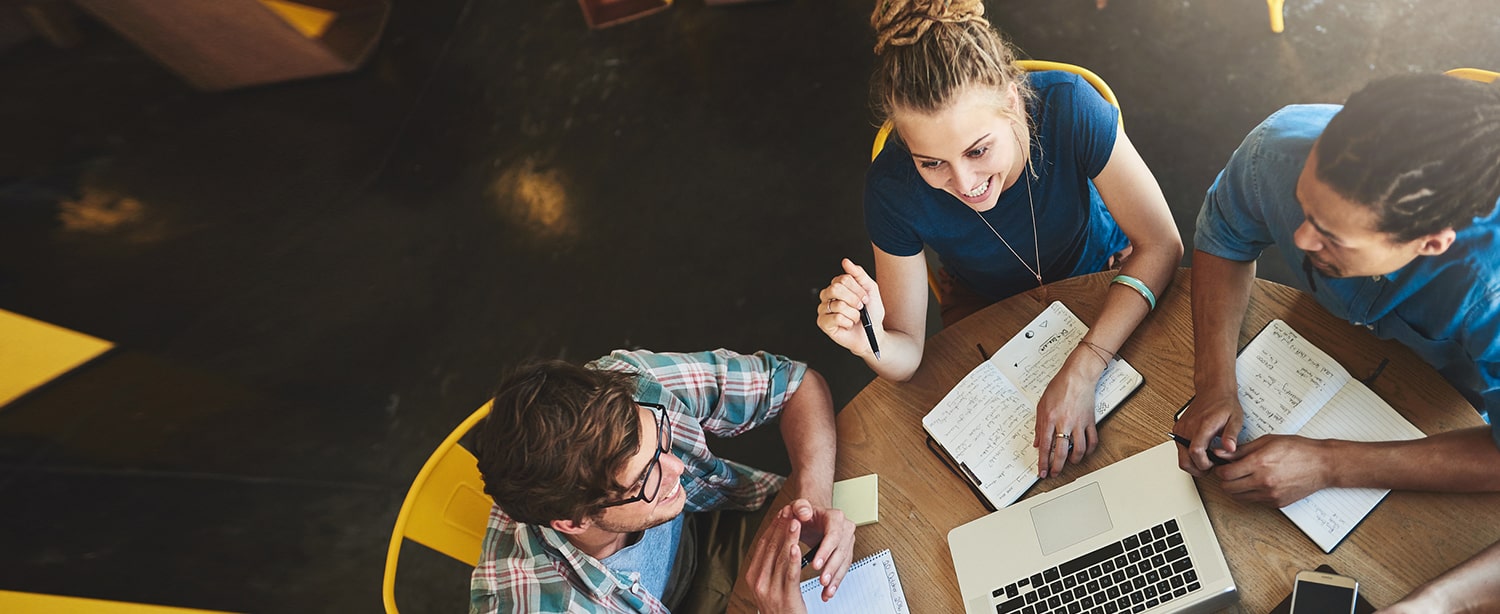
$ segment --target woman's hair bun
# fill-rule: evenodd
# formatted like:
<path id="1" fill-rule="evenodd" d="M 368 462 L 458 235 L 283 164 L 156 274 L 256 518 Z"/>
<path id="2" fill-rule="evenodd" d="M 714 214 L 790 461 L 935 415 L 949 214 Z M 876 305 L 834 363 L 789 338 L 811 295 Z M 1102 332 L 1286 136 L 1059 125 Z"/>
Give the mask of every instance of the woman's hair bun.
<path id="1" fill-rule="evenodd" d="M 916 42 L 936 23 L 950 23 L 978 22 L 989 25 L 983 16 L 985 10 L 982 0 L 877 0 L 877 5 L 871 16 L 871 26 L 875 30 L 877 38 L 875 53 L 880 54 L 890 47 L 910 45 Z"/>

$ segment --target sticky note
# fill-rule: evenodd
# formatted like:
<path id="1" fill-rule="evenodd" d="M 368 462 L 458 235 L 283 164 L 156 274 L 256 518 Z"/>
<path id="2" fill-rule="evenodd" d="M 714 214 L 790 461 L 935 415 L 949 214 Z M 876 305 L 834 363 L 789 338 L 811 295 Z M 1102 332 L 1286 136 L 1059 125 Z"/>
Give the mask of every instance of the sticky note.
<path id="1" fill-rule="evenodd" d="M 832 501 L 833 507 L 842 511 L 847 518 L 859 526 L 875 523 L 879 521 L 878 498 L 878 474 L 870 474 L 835 482 L 833 486 Z"/>

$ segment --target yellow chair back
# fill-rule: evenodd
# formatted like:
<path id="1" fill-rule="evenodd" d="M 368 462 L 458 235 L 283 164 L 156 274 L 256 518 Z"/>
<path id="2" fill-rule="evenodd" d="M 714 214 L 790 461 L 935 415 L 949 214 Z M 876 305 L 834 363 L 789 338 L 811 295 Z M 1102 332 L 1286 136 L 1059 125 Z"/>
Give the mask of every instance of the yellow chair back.
<path id="1" fill-rule="evenodd" d="M 1028 72 L 1059 70 L 1073 73 L 1079 75 L 1094 87 L 1102 97 L 1118 110 L 1120 106 L 1115 94 L 1106 82 L 1095 73 L 1087 69 L 1073 64 L 1043 60 L 1017 60 L 1016 65 Z M 894 127 L 888 118 L 879 129 L 872 145 L 871 158 L 872 162 L 881 153 Z M 941 304 L 943 299 L 931 259 L 929 257 L 928 275 L 929 287 L 935 299 Z M 1123 125 L 1123 114 L 1119 120 Z"/>
<path id="2" fill-rule="evenodd" d="M 1500 73 L 1483 69 L 1471 68 L 1457 68 L 1445 72 L 1446 75 L 1453 76 L 1485 83 L 1492 83 L 1500 78 Z"/>
<path id="3" fill-rule="evenodd" d="M 409 539 L 472 566 L 477 566 L 493 500 L 484 492 L 482 478 L 474 455 L 458 444 L 459 440 L 490 412 L 491 404 L 486 403 L 457 426 L 442 442 L 419 471 L 399 511 L 389 544 L 382 586 L 382 595 L 387 613 L 394 614 L 398 612 L 394 597 L 394 587 L 400 550 L 404 540 Z"/>

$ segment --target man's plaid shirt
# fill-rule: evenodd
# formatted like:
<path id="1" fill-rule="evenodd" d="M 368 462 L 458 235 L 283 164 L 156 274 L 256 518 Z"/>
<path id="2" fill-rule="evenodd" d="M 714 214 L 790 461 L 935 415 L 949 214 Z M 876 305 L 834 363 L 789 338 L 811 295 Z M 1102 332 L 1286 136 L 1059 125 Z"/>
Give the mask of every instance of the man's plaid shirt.
<path id="1" fill-rule="evenodd" d="M 673 453 L 686 465 L 682 480 L 686 495 L 686 513 L 720 509 L 757 510 L 781 485 L 784 478 L 714 456 L 707 447 L 705 432 L 731 438 L 778 416 L 801 382 L 807 365 L 765 352 L 744 355 L 722 350 L 687 354 L 618 350 L 589 364 L 588 368 L 639 373 L 636 401 L 661 403 L 673 414 Z M 606 612 L 663 614 L 667 611 L 663 604 L 631 578 L 614 572 L 575 547 L 551 527 L 517 523 L 496 506 L 492 508 L 480 563 L 471 579 L 471 613 L 541 613 Z"/>

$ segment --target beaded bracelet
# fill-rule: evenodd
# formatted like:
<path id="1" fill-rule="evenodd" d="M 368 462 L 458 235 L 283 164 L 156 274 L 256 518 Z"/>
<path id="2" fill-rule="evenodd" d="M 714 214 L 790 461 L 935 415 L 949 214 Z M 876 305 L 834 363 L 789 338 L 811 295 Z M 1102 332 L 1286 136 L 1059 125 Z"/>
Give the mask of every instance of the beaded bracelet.
<path id="1" fill-rule="evenodd" d="M 1151 310 L 1154 310 L 1156 303 L 1156 297 L 1145 283 L 1134 277 L 1122 274 L 1117 276 L 1112 279 L 1112 283 L 1117 283 L 1128 287 L 1138 292 L 1147 302 Z"/>

